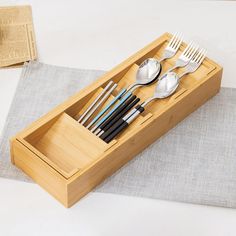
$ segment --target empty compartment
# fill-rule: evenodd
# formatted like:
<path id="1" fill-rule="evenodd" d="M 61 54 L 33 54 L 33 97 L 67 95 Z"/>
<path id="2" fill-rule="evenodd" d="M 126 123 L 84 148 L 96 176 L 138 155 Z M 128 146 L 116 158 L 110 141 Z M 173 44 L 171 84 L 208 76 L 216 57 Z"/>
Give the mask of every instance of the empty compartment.
<path id="1" fill-rule="evenodd" d="M 40 157 L 42 158 L 55 169 L 59 172 L 65 177 L 68 178 L 80 170 L 84 168 L 90 164 L 100 156 L 108 147 L 108 145 L 74 120 L 68 115 L 66 113 L 62 113 L 53 123 L 50 127 L 45 129 L 42 127 L 40 128 L 46 131 L 38 130 L 24 139 L 31 144 L 37 151 L 41 153 Z"/>

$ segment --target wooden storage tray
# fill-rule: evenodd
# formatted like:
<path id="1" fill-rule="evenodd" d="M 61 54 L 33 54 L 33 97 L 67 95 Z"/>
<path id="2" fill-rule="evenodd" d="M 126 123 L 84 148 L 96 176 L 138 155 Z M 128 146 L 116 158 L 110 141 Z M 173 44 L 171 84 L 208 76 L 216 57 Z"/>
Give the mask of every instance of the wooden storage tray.
<path id="1" fill-rule="evenodd" d="M 69 99 L 32 124 L 24 130 L 11 139 L 11 151 L 12 163 L 20 168 L 64 205 L 68 208 L 75 203 L 82 197 L 127 162 L 186 117 L 218 92 L 220 88 L 222 73 L 222 68 L 214 62 L 207 58 L 196 72 L 185 76 L 181 81 L 177 92 L 168 98 L 154 101 L 148 105 L 146 111 L 141 115 L 122 133 L 114 140 L 108 144 L 103 141 L 77 122 L 76 120 L 97 94 L 104 88 L 108 81 L 112 80 L 119 83 L 118 88 L 113 92 L 114 97 L 122 87 L 126 87 L 134 81 L 136 72 L 139 64 L 147 58 L 152 57 L 159 58 L 164 48 L 172 36 L 167 33 L 156 40 L 104 75 L 91 85 Z M 138 89 L 135 93 L 142 101 L 149 97 L 153 94 L 156 84 L 157 83 Z M 174 58 L 167 60 L 163 63 L 163 72 L 167 70 L 174 62 L 186 45 L 182 45 L 180 50 Z"/>

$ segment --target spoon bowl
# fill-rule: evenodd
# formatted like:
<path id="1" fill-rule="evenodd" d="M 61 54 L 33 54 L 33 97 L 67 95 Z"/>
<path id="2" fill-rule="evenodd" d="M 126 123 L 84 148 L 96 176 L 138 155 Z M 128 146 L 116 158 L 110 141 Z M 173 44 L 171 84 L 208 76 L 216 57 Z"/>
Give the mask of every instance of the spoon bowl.
<path id="1" fill-rule="evenodd" d="M 152 83 L 157 79 L 161 72 L 161 70 L 162 68 L 160 63 L 157 59 L 153 58 L 148 58 L 141 63 L 138 69 L 136 76 L 136 81 L 134 85 L 131 87 L 138 86 L 147 85 Z"/>
<path id="2" fill-rule="evenodd" d="M 173 94 L 176 90 L 179 85 L 179 78 L 177 74 L 173 72 L 169 72 L 164 75 L 163 76 L 158 82 L 154 93 L 154 97 L 157 98 L 162 99 L 160 98 L 165 98 Z"/>
<path id="3" fill-rule="evenodd" d="M 158 99 L 162 99 L 168 97 L 174 93 L 178 87 L 179 85 L 179 77 L 176 73 L 172 72 L 167 72 L 169 73 L 165 73 L 158 81 L 154 92 L 154 95 L 146 100 L 147 101 L 143 102 L 142 107 L 146 106 L 149 103 L 154 100 Z"/>

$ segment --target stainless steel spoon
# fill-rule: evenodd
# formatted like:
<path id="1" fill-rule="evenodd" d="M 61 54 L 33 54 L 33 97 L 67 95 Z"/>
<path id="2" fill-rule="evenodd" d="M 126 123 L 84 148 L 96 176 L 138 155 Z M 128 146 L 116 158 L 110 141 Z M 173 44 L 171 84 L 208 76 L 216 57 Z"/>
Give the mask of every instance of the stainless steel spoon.
<path id="1" fill-rule="evenodd" d="M 206 51 L 202 49 L 198 52 L 185 68 L 184 72 L 178 76 L 175 72 L 170 72 L 166 73 L 160 78 L 158 82 L 153 96 L 149 98 L 144 102 L 140 105 L 137 106 L 133 109 L 126 115 L 115 123 L 113 126 L 100 136 L 100 138 L 104 140 L 105 142 L 109 142 L 119 133 L 126 127 L 134 120 L 138 117 L 138 115 L 144 111 L 144 107 L 152 101 L 156 99 L 160 99 L 165 98 L 173 94 L 176 90 L 179 85 L 180 79 L 187 74 L 192 73 L 198 69 L 205 57 L 206 53 Z"/>
<path id="2" fill-rule="evenodd" d="M 94 119 L 85 127 L 89 129 L 92 125 L 97 124 L 90 130 L 93 132 L 115 112 L 123 103 L 133 95 L 133 91 L 139 87 L 153 83 L 158 77 L 161 72 L 161 65 L 157 59 L 153 58 L 149 58 L 147 59 L 141 63 L 139 67 L 136 75 L 136 79 L 135 83 L 134 83 L 127 88 L 123 88 L 115 98 L 94 118 Z M 100 117 L 103 116 L 110 108 L 110 107 L 114 105 L 120 98 L 120 100 L 101 120 Z M 97 132 L 101 131 L 98 128 Z"/>

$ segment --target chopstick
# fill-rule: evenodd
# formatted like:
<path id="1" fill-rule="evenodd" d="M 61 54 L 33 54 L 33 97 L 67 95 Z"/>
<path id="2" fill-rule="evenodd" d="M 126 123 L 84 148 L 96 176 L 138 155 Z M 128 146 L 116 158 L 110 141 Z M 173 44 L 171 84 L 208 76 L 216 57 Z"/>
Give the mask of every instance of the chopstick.
<path id="1" fill-rule="evenodd" d="M 116 111 L 113 115 L 100 126 L 97 133 L 98 137 L 99 137 L 105 132 L 122 117 L 134 106 L 140 101 L 140 98 L 137 98 L 134 94 L 132 97 L 119 108 Z"/>
<path id="2" fill-rule="evenodd" d="M 138 115 L 144 111 L 144 108 L 141 106 L 143 105 L 138 105 L 134 108 L 127 114 L 123 117 L 121 118 L 112 126 L 105 132 L 100 136 L 101 139 L 108 143 L 109 142 L 118 134 L 134 120 Z"/>
<path id="3" fill-rule="evenodd" d="M 87 109 L 80 117 L 78 120 L 79 124 L 80 123 L 82 122 L 84 118 L 89 112 L 98 101 L 107 91 L 109 88 L 113 83 L 113 81 L 110 81 L 102 91 L 96 98 L 93 102 Z"/>
<path id="4" fill-rule="evenodd" d="M 82 122 L 80 123 L 83 125 L 84 125 L 86 121 L 90 118 L 95 111 L 105 102 L 117 86 L 117 84 L 114 84 L 102 98 L 88 113 L 84 118 Z"/>
<path id="5" fill-rule="evenodd" d="M 132 94 L 129 90 L 128 92 L 123 95 L 125 96 L 121 96 L 123 97 L 118 101 L 119 102 L 115 104 L 111 110 L 109 110 L 109 112 L 99 120 L 91 130 L 91 132 L 93 132 L 94 133 L 100 125 L 108 119 L 116 110 L 117 109 L 127 100 L 132 96 Z"/>
<path id="6" fill-rule="evenodd" d="M 112 99 L 109 103 L 109 104 L 106 105 L 106 107 L 102 109 L 103 110 L 99 112 L 96 116 L 86 127 L 87 129 L 91 129 L 89 128 L 92 127 L 106 112 L 119 100 L 125 93 L 126 91 L 127 90 L 123 88 L 118 94 L 117 96 Z M 93 130 L 92 131 L 93 133 Z"/>

